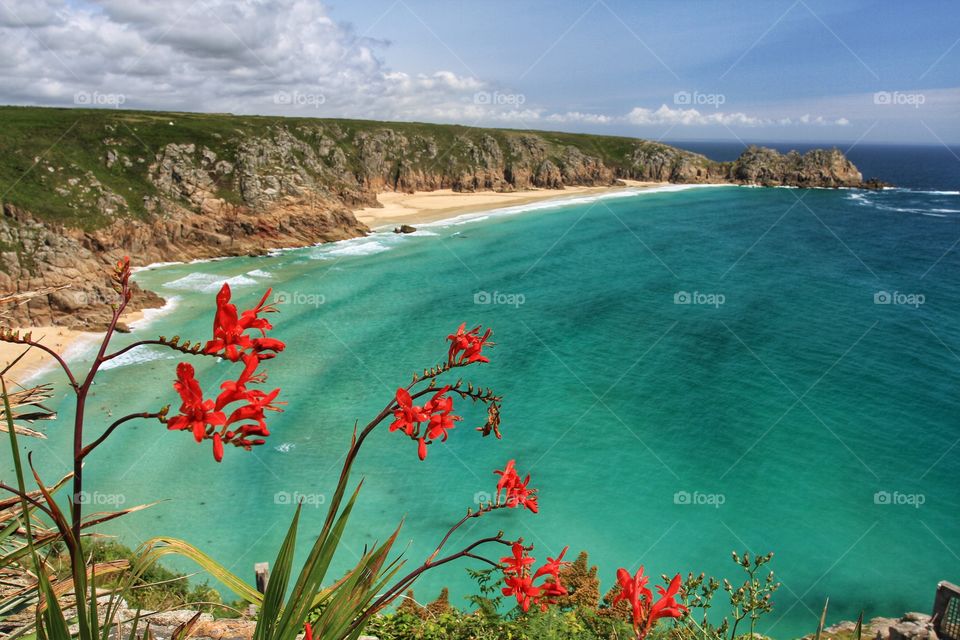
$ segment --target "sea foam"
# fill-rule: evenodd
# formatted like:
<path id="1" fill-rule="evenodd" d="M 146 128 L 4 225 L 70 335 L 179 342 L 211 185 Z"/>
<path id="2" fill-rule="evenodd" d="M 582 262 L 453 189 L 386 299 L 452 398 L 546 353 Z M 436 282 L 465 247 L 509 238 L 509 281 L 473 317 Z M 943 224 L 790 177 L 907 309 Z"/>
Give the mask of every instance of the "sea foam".
<path id="1" fill-rule="evenodd" d="M 195 272 L 163 285 L 164 288 L 185 290 L 206 293 L 215 293 L 226 283 L 233 287 L 249 286 L 259 284 L 256 280 L 245 275 L 239 275 L 224 279 L 223 275 Z"/>
<path id="2" fill-rule="evenodd" d="M 145 328 L 150 325 L 158 319 L 174 311 L 181 300 L 181 296 L 172 296 L 167 298 L 163 306 L 156 308 L 144 309 L 140 319 L 131 322 L 127 325 L 133 330 L 140 330 Z"/>
<path id="3" fill-rule="evenodd" d="M 136 348 L 106 362 L 101 365 L 100 370 L 108 370 L 133 365 L 154 361 L 171 360 L 176 358 L 176 354 L 145 346 Z"/>

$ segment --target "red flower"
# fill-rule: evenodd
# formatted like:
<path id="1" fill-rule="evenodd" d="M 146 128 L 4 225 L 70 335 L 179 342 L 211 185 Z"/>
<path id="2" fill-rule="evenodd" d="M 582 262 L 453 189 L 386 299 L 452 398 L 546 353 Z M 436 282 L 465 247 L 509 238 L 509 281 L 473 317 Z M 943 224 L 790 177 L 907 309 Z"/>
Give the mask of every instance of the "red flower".
<path id="1" fill-rule="evenodd" d="M 452 366 L 479 362 L 486 363 L 490 360 L 482 354 L 484 346 L 493 346 L 492 342 L 488 345 L 487 341 L 493 332 L 488 328 L 484 334 L 480 337 L 480 325 L 469 331 L 465 331 L 466 323 L 462 323 L 456 333 L 449 335 L 447 339 L 451 342 L 448 353 L 448 364 Z"/>
<path id="2" fill-rule="evenodd" d="M 453 399 L 445 396 L 450 387 L 445 387 L 434 395 L 432 399 L 424 405 L 424 412 L 430 415 L 427 430 L 427 436 L 431 441 L 440 437 L 442 441 L 446 441 L 448 436 L 447 431 L 454 428 L 455 422 L 461 420 L 460 416 L 451 415 L 453 408 Z"/>
<path id="3" fill-rule="evenodd" d="M 534 579 L 543 575 L 552 576 L 555 580 L 559 581 L 559 572 L 562 566 L 571 564 L 562 560 L 569 547 L 564 547 L 564 548 L 556 559 L 548 556 L 548 560 L 534 575 Z"/>
<path id="4" fill-rule="evenodd" d="M 528 572 L 528 567 L 535 562 L 534 558 L 528 556 L 525 549 L 520 541 L 516 541 L 511 547 L 512 555 L 500 559 L 500 561 L 506 565 L 503 569 L 503 573 L 511 573 L 517 575 L 521 575 Z"/>
<path id="5" fill-rule="evenodd" d="M 201 388 L 195 377 L 195 371 L 193 366 L 187 363 L 180 363 L 177 367 L 177 381 L 173 384 L 181 399 L 180 414 L 168 420 L 167 425 L 169 430 L 182 430 L 191 429 L 198 444 L 207 436 L 208 426 L 222 426 L 227 422 L 224 413 L 217 408 L 213 400 L 204 400 Z"/>
<path id="6" fill-rule="evenodd" d="M 312 628 L 310 623 L 305 623 L 304 628 L 305 635 L 303 640 L 314 640 Z"/>
<path id="7" fill-rule="evenodd" d="M 501 494 L 505 494 L 505 505 L 511 508 L 522 506 L 534 513 L 538 513 L 537 490 L 528 487 L 530 480 L 529 473 L 523 480 L 517 473 L 514 460 L 509 460 L 503 470 L 495 470 L 494 473 L 501 476 L 497 486 L 497 504 L 501 503 Z"/>
<path id="8" fill-rule="evenodd" d="M 414 405 L 410 394 L 405 388 L 398 388 L 395 397 L 397 407 L 393 410 L 394 420 L 389 427 L 390 431 L 402 430 L 406 435 L 418 443 L 418 457 L 423 461 L 427 454 L 427 445 L 436 439 L 447 440 L 449 430 L 455 427 L 455 422 L 461 420 L 460 416 L 452 415 L 453 399 L 445 396 L 451 387 L 446 386 L 436 392 L 430 400 L 422 406 Z M 421 432 L 422 423 L 427 423 L 426 428 Z"/>
<path id="9" fill-rule="evenodd" d="M 230 303 L 231 289 L 225 282 L 217 296 L 217 307 L 213 327 L 213 339 L 207 342 L 204 351 L 209 354 L 217 354 L 222 352 L 223 357 L 236 362 L 248 351 L 252 351 L 261 359 L 271 358 L 284 349 L 286 344 L 278 340 L 266 337 L 266 331 L 272 329 L 272 325 L 264 318 L 260 318 L 259 314 L 277 311 L 273 306 L 265 303 L 272 290 L 267 290 L 257 306 L 238 315 L 236 306 Z M 252 337 L 246 334 L 249 330 L 259 331 L 261 337 Z"/>
<path id="10" fill-rule="evenodd" d="M 560 554 L 555 558 L 548 557 L 547 562 L 534 573 L 533 578 L 535 580 L 542 576 L 548 576 L 548 578 L 541 586 L 541 595 L 540 600 L 541 608 L 545 611 L 550 604 L 556 604 L 556 598 L 568 595 L 568 590 L 561 584 L 560 573 L 561 567 L 571 563 L 562 560 L 569 547 L 564 547 Z"/>
<path id="11" fill-rule="evenodd" d="M 673 618 L 679 618 L 687 609 L 685 606 L 676 602 L 675 597 L 679 592 L 681 581 L 680 575 L 676 574 L 665 590 L 662 586 L 657 586 L 658 593 L 662 596 L 651 606 L 650 618 L 654 624 L 658 619 L 666 617 Z"/>
<path id="12" fill-rule="evenodd" d="M 266 410 L 281 411 L 271 403 L 279 393 L 279 387 L 268 394 L 258 390 L 248 391 L 245 398 L 247 404 L 235 409 L 227 419 L 227 426 L 242 421 L 252 421 L 253 425 L 249 423 L 241 426 L 239 430 L 244 436 L 251 435 L 269 436 L 265 421 L 264 413 Z"/>
<path id="13" fill-rule="evenodd" d="M 563 585 L 557 580 L 551 580 L 544 583 L 540 586 L 541 592 L 538 602 L 542 611 L 546 611 L 549 605 L 557 604 L 557 598 L 565 596 L 569 593 Z"/>
<path id="14" fill-rule="evenodd" d="M 524 612 L 528 611 L 531 604 L 537 604 L 545 611 L 550 604 L 555 604 L 557 597 L 568 595 L 567 591 L 560 581 L 559 571 L 561 566 L 570 563 L 562 562 L 562 558 L 567 550 L 566 546 L 557 558 L 549 558 L 546 564 L 531 575 L 530 567 L 536 560 L 527 554 L 528 549 L 523 546 L 521 540 L 512 544 L 512 555 L 501 559 L 505 587 L 502 588 L 502 595 L 515 597 Z M 533 583 L 542 576 L 548 576 L 544 582 L 538 585 Z"/>
<path id="15" fill-rule="evenodd" d="M 223 457 L 224 451 L 222 436 L 218 431 L 213 434 L 213 451 L 214 457 L 217 462 L 221 462 Z"/>
<path id="16" fill-rule="evenodd" d="M 264 415 L 267 410 L 280 411 L 273 403 L 280 391 L 275 389 L 269 393 L 256 389 L 247 389 L 248 384 L 263 382 L 266 376 L 255 372 L 260 360 L 255 354 L 246 354 L 244 358 L 245 367 L 237 380 L 224 382 L 217 400 L 205 399 L 201 388 L 195 377 L 194 367 L 187 363 L 180 363 L 177 368 L 178 379 L 173 385 L 182 398 L 180 414 L 167 420 L 169 430 L 192 430 L 197 443 L 207 439 L 212 440 L 214 457 L 217 462 L 222 461 L 225 443 L 249 450 L 266 442 L 261 437 L 269 436 Z M 237 402 L 243 403 L 227 416 L 223 409 Z"/>
<path id="17" fill-rule="evenodd" d="M 129 281 L 131 274 L 131 266 L 129 256 L 125 256 L 116 262 L 112 276 L 113 288 L 116 292 L 124 297 L 124 301 L 127 302 L 132 298 L 132 292 L 129 287 Z"/>
<path id="18" fill-rule="evenodd" d="M 393 432 L 400 428 L 409 436 L 413 436 L 417 428 L 417 425 L 429 419 L 423 408 L 412 404 L 412 399 L 408 391 L 403 388 L 398 388 L 395 396 L 397 407 L 393 413 L 395 419 L 388 429 Z"/>
<path id="19" fill-rule="evenodd" d="M 229 380 L 222 383 L 220 387 L 221 391 L 216 403 L 218 409 L 222 409 L 225 406 L 233 402 L 247 398 L 247 392 L 246 385 L 252 382 L 262 382 L 266 379 L 264 374 L 255 375 L 255 372 L 261 360 L 254 354 L 249 354 L 242 357 L 245 366 L 241 374 L 237 380 Z"/>
<path id="20" fill-rule="evenodd" d="M 502 590 L 503 595 L 507 596 L 511 595 L 515 597 L 524 612 L 528 611 L 530 606 L 531 602 L 537 602 L 540 595 L 540 589 L 532 584 L 532 580 L 529 575 L 525 576 L 507 575 L 504 580 L 505 586 Z"/>
<path id="21" fill-rule="evenodd" d="M 637 640 L 643 640 L 659 619 L 665 617 L 678 618 L 687 610 L 685 606 L 676 602 L 674 597 L 678 594 L 680 587 L 680 577 L 678 573 L 671 581 L 667 589 L 659 586 L 657 588 L 661 596 L 656 602 L 652 602 L 652 593 L 646 586 L 649 580 L 644 574 L 644 569 L 642 565 L 633 577 L 625 568 L 618 569 L 617 576 L 620 592 L 613 600 L 613 605 L 623 600 L 631 604 L 634 630 L 636 634 Z"/>

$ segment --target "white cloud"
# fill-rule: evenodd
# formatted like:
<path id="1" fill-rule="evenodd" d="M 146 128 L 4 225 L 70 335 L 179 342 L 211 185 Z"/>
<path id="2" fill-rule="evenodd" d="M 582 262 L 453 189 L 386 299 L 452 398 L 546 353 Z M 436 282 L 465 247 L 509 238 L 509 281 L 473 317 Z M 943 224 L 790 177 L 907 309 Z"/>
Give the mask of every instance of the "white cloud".
<path id="1" fill-rule="evenodd" d="M 392 68 L 380 57 L 385 43 L 356 34 L 351 27 L 332 20 L 324 4 L 315 0 L 204 0 L 171 0 L 133 3 L 128 0 L 35 0 L 19 3 L 0 1 L 0 103 L 112 105 L 120 97 L 124 107 L 292 115 L 343 116 L 380 119 L 425 120 L 524 127 L 555 125 L 576 127 L 713 126 L 741 127 L 849 125 L 848 118 L 786 113 L 782 116 L 692 108 L 635 108 L 625 114 L 595 113 L 549 109 L 471 75 L 440 68 L 420 74 Z"/>
<path id="2" fill-rule="evenodd" d="M 615 123 L 618 119 L 614 117 L 600 114 L 595 114 L 573 111 L 569 111 L 565 113 L 554 113 L 547 116 L 544 119 L 549 122 L 564 123 L 576 123 L 599 124 L 605 125 Z"/>
<path id="3" fill-rule="evenodd" d="M 292 110 L 316 107 L 320 115 L 349 115 L 361 117 L 419 117 L 440 108 L 464 103 L 486 84 L 481 79 L 443 69 L 419 75 L 390 69 L 377 54 L 384 44 L 358 35 L 348 27 L 332 21 L 323 5 L 312 0 L 283 0 L 276 2 L 213 0 L 167 0 L 162 3 L 132 3 L 127 0 L 94 0 L 79 2 L 36 0 L 25 4 L 2 3 L 0 11 L 0 102 L 73 104 L 75 94 L 123 95 L 125 107 L 139 107 L 289 114 Z M 302 100 L 285 100 L 282 95 L 306 97 Z"/>
<path id="4" fill-rule="evenodd" d="M 730 127 L 755 127 L 812 125 L 825 126 L 830 125 L 845 126 L 850 123 L 846 118 L 830 119 L 820 116 L 803 115 L 797 118 L 785 117 L 775 119 L 750 115 L 740 112 L 703 112 L 694 108 L 679 108 L 673 109 L 664 104 L 656 110 L 640 107 L 633 108 L 625 118 L 631 124 L 642 126 L 657 125 L 680 126 L 699 126 L 722 125 Z"/>

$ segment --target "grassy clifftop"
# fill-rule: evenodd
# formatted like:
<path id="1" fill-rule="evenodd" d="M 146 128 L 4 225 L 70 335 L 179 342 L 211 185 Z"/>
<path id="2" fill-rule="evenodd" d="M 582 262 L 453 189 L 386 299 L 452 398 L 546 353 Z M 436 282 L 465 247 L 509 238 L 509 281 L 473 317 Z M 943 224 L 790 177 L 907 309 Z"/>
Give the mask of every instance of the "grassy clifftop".
<path id="1" fill-rule="evenodd" d="M 464 174 L 483 164 L 492 139 L 502 151 L 504 167 L 519 162 L 528 146 L 515 143 L 523 138 L 537 140 L 542 148 L 544 159 L 559 167 L 570 147 L 599 160 L 616 174 L 629 174 L 632 156 L 643 146 L 651 152 L 665 152 L 671 147 L 621 137 L 471 128 L 465 126 L 344 120 L 116 110 L 19 107 L 0 107 L 0 186 L 3 200 L 28 210 L 41 219 L 89 229 L 107 225 L 120 209 L 102 201 L 103 192 L 117 194 L 129 205 L 121 214 L 140 218 L 147 214 L 143 199 L 161 195 L 149 175 L 151 165 L 169 144 L 191 144 L 214 151 L 218 159 L 234 164 L 240 161 L 241 145 L 246 141 L 271 138 L 280 128 L 307 144 L 327 151 L 319 157 L 333 169 L 336 159 L 362 182 L 372 169 L 369 149 L 362 153 L 359 138 L 369 140 L 380 135 L 387 159 L 386 180 L 401 170 L 441 173 L 452 176 Z M 217 181 L 218 195 L 228 202 L 241 203 L 243 199 L 237 179 Z M 693 160 L 701 157 L 683 153 Z"/>

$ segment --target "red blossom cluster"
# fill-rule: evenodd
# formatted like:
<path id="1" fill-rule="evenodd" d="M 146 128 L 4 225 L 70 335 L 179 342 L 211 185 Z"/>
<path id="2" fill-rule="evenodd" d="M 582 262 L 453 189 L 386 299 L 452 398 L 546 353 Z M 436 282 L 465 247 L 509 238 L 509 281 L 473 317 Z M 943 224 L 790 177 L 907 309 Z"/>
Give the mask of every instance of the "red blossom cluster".
<path id="1" fill-rule="evenodd" d="M 452 415 L 453 407 L 453 400 L 445 395 L 451 388 L 447 386 L 437 391 L 430 400 L 421 406 L 415 405 L 409 392 L 403 388 L 398 388 L 395 397 L 397 406 L 393 413 L 395 419 L 388 429 L 392 431 L 401 430 L 409 437 L 418 442 L 418 455 L 421 460 L 425 460 L 427 453 L 427 445 L 439 438 L 442 442 L 447 440 L 449 430 L 453 429 L 456 422 L 462 420 L 460 416 Z M 426 427 L 421 429 L 422 423 L 426 423 Z"/>
<path id="2" fill-rule="evenodd" d="M 271 358 L 284 349 L 286 344 L 278 340 L 266 337 L 266 331 L 274 327 L 264 318 L 259 317 L 261 313 L 277 312 L 277 308 L 265 303 L 272 290 L 267 290 L 257 306 L 238 315 L 237 307 L 230 302 L 231 292 L 229 285 L 225 282 L 217 296 L 217 307 L 213 327 L 213 339 L 207 342 L 204 352 L 208 354 L 218 354 L 236 363 L 247 351 L 255 352 L 260 359 Z M 260 332 L 260 337 L 252 337 L 246 333 L 251 330 Z"/>
<path id="3" fill-rule="evenodd" d="M 465 331 L 466 323 L 462 323 L 456 333 L 449 335 L 447 339 L 451 342 L 448 353 L 448 366 L 471 364 L 476 362 L 488 363 L 489 359 L 481 353 L 483 348 L 493 346 L 492 342 L 487 342 L 493 331 L 489 327 L 481 337 L 480 332 L 482 327 L 478 326 L 469 331 Z"/>
<path id="4" fill-rule="evenodd" d="M 501 476 L 498 482 L 496 500 L 497 504 L 501 504 L 501 494 L 505 499 L 504 504 L 511 508 L 522 506 L 534 513 L 538 513 L 537 490 L 528 487 L 530 480 L 529 474 L 522 480 L 515 467 L 515 460 L 510 459 L 503 470 L 495 470 L 494 473 Z"/>
<path id="5" fill-rule="evenodd" d="M 652 592 L 647 587 L 648 577 L 644 575 L 644 569 L 642 565 L 635 575 L 631 575 L 627 569 L 621 568 L 617 570 L 617 578 L 620 589 L 612 604 L 624 601 L 631 605 L 634 631 L 638 640 L 643 640 L 660 618 L 678 618 L 688 609 L 674 599 L 680 591 L 681 579 L 679 574 L 675 575 L 666 589 L 657 585 L 660 598 L 654 601 Z"/>
<path id="6" fill-rule="evenodd" d="M 122 297 L 124 302 L 129 302 L 132 296 L 132 291 L 129 286 L 129 281 L 131 274 L 131 264 L 129 256 L 125 256 L 116 262 L 113 273 L 111 277 L 112 283 L 112 287 L 116 293 Z"/>
<path id="7" fill-rule="evenodd" d="M 524 547 L 521 540 L 512 544 L 512 555 L 501 558 L 505 587 L 501 588 L 504 596 L 514 596 L 524 612 L 528 611 L 531 604 L 538 605 L 545 611 L 549 605 L 556 604 L 556 598 L 567 595 L 567 590 L 561 583 L 559 574 L 561 567 L 570 563 L 561 560 L 569 547 L 564 548 L 556 559 L 548 557 L 547 562 L 533 573 L 531 569 L 536 560 L 527 554 L 533 547 Z M 535 581 L 542 577 L 546 579 L 538 585 L 534 585 Z"/>
<path id="8" fill-rule="evenodd" d="M 266 320 L 258 317 L 260 313 L 275 311 L 271 306 L 265 304 L 269 289 L 257 306 L 238 315 L 236 307 L 229 302 L 231 294 L 229 286 L 225 283 L 217 297 L 218 306 L 214 324 L 214 339 L 207 343 L 205 353 L 218 355 L 235 362 L 242 359 L 244 367 L 238 379 L 223 382 L 216 400 L 205 398 L 192 365 L 181 362 L 177 367 L 177 379 L 173 386 L 181 398 L 180 413 L 166 421 L 169 430 L 191 430 L 198 444 L 204 440 L 212 440 L 214 457 L 218 463 L 222 460 L 225 443 L 249 450 L 254 446 L 262 445 L 269 434 L 265 419 L 265 411 L 281 411 L 273 403 L 280 391 L 279 387 L 268 393 L 247 385 L 265 382 L 266 374 L 257 372 L 257 368 L 263 359 L 271 358 L 285 347 L 284 342 L 266 337 L 266 330 L 273 328 Z M 245 332 L 251 329 L 259 331 L 260 337 L 249 337 Z M 240 403 L 228 413 L 227 407 Z"/>

